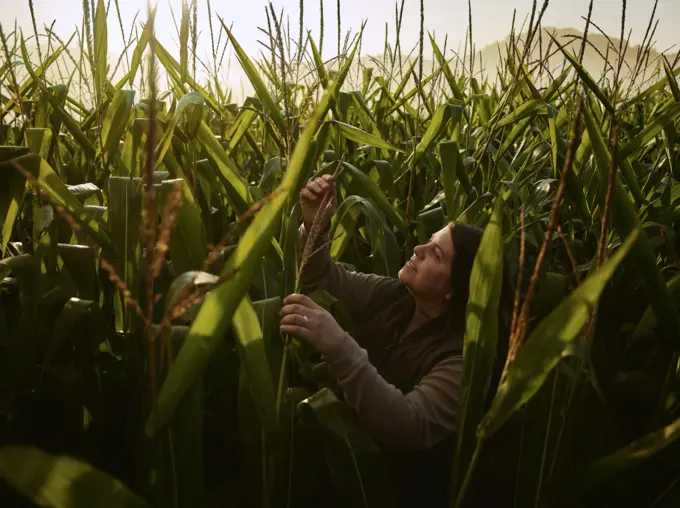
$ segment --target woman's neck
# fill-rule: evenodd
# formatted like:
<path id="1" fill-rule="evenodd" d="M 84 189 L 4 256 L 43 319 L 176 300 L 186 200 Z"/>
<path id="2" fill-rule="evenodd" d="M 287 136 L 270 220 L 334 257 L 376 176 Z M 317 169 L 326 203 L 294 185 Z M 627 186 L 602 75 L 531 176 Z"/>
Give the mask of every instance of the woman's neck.
<path id="1" fill-rule="evenodd" d="M 428 323 L 430 321 L 442 315 L 446 310 L 445 303 L 439 302 L 427 302 L 421 301 L 415 296 L 415 309 L 411 320 L 404 333 L 405 336 Z"/>

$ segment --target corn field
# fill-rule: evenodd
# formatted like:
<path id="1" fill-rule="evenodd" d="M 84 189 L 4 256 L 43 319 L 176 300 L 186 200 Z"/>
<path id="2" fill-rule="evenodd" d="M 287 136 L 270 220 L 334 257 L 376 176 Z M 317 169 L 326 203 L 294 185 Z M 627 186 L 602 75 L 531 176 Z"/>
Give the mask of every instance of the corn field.
<path id="1" fill-rule="evenodd" d="M 197 56 L 196 2 L 183 1 L 177 20 L 178 55 L 156 40 L 155 10 L 145 11 L 128 35 L 119 23 L 126 49 L 116 63 L 107 58 L 108 35 L 119 29 L 118 2 L 83 1 L 83 25 L 64 41 L 46 27 L 19 27 L 3 19 L 0 77 L 0 497 L 3 506 L 108 507 L 396 507 L 381 451 L 343 400 L 324 362 L 304 344 L 279 333 L 281 300 L 296 290 L 305 255 L 299 247 L 299 192 L 310 178 L 335 174 L 340 201 L 330 231 L 332 259 L 359 271 L 395 276 L 415 246 L 452 220 L 486 229 L 471 278 L 456 452 L 451 467 L 451 507 L 480 506 L 477 495 L 492 488 L 507 507 L 678 507 L 680 500 L 680 61 L 664 53 L 653 58 L 650 28 L 633 61 L 628 60 L 624 0 L 621 34 L 609 34 L 600 77 L 582 65 L 589 34 L 596 30 L 587 14 L 583 38 L 564 40 L 541 28 L 548 1 L 536 3 L 522 26 L 514 21 L 493 81 L 475 54 L 472 13 L 464 52 L 453 51 L 425 29 L 421 4 L 420 43 L 409 52 L 399 44 L 403 0 L 396 5 L 397 38 L 386 36 L 383 56 L 361 57 L 363 30 L 342 32 L 342 20 L 321 19 L 321 37 L 291 32 L 282 13 L 269 3 L 259 56 L 246 54 L 237 38 L 247 27 L 228 26 L 208 1 L 212 62 Z M 502 278 L 500 245 L 505 246 L 516 291 L 508 358 L 499 388 L 489 405 L 482 402 L 496 351 L 493 295 Z M 255 91 L 238 105 L 222 79 L 228 47 Z M 329 294 L 311 295 L 343 324 L 353 319 Z M 337 44 L 337 57 L 322 60 L 323 46 Z M 300 26 L 311 7 L 300 0 Z"/>

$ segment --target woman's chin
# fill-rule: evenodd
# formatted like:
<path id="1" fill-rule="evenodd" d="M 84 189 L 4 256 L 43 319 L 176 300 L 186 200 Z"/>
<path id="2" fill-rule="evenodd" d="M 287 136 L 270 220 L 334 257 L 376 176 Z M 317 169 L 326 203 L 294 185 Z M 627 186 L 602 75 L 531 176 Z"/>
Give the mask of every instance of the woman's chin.
<path id="1" fill-rule="evenodd" d="M 409 286 L 413 275 L 413 271 L 410 267 L 406 265 L 398 272 L 398 279 L 404 284 L 408 286 Z"/>

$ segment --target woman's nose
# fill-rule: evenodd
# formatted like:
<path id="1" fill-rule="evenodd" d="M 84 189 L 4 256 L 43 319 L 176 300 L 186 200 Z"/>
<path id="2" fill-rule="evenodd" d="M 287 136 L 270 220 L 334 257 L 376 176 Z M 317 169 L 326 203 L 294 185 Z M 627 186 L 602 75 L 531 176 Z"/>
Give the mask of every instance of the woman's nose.
<path id="1" fill-rule="evenodd" d="M 418 258 L 422 259 L 424 255 L 425 250 L 425 246 L 423 245 L 417 245 L 414 249 L 414 253 Z"/>

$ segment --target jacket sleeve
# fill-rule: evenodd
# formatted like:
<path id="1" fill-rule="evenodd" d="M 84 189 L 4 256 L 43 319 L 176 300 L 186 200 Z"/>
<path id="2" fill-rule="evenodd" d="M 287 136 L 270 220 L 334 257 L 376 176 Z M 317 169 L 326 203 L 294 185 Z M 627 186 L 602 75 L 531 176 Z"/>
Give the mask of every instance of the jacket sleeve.
<path id="1" fill-rule="evenodd" d="M 328 232 L 318 237 L 313 254 L 302 268 L 300 276 L 303 291 L 308 292 L 316 290 L 324 290 L 343 302 L 349 311 L 356 316 L 362 316 L 366 312 L 373 297 L 380 291 L 389 287 L 394 283 L 394 279 L 374 274 L 367 274 L 350 271 L 343 266 L 333 262 L 330 253 Z M 304 223 L 300 228 L 300 236 L 301 250 L 304 251 L 308 236 Z"/>
<path id="2" fill-rule="evenodd" d="M 430 448 L 456 432 L 456 417 L 460 394 L 463 361 L 460 355 L 443 360 L 432 369 L 411 392 L 405 394 L 385 380 L 368 360 L 367 352 L 358 345 L 350 335 L 346 334 L 344 340 L 324 358 L 337 378 L 347 403 L 355 409 L 361 422 L 379 444 L 391 450 L 422 450 Z"/>

